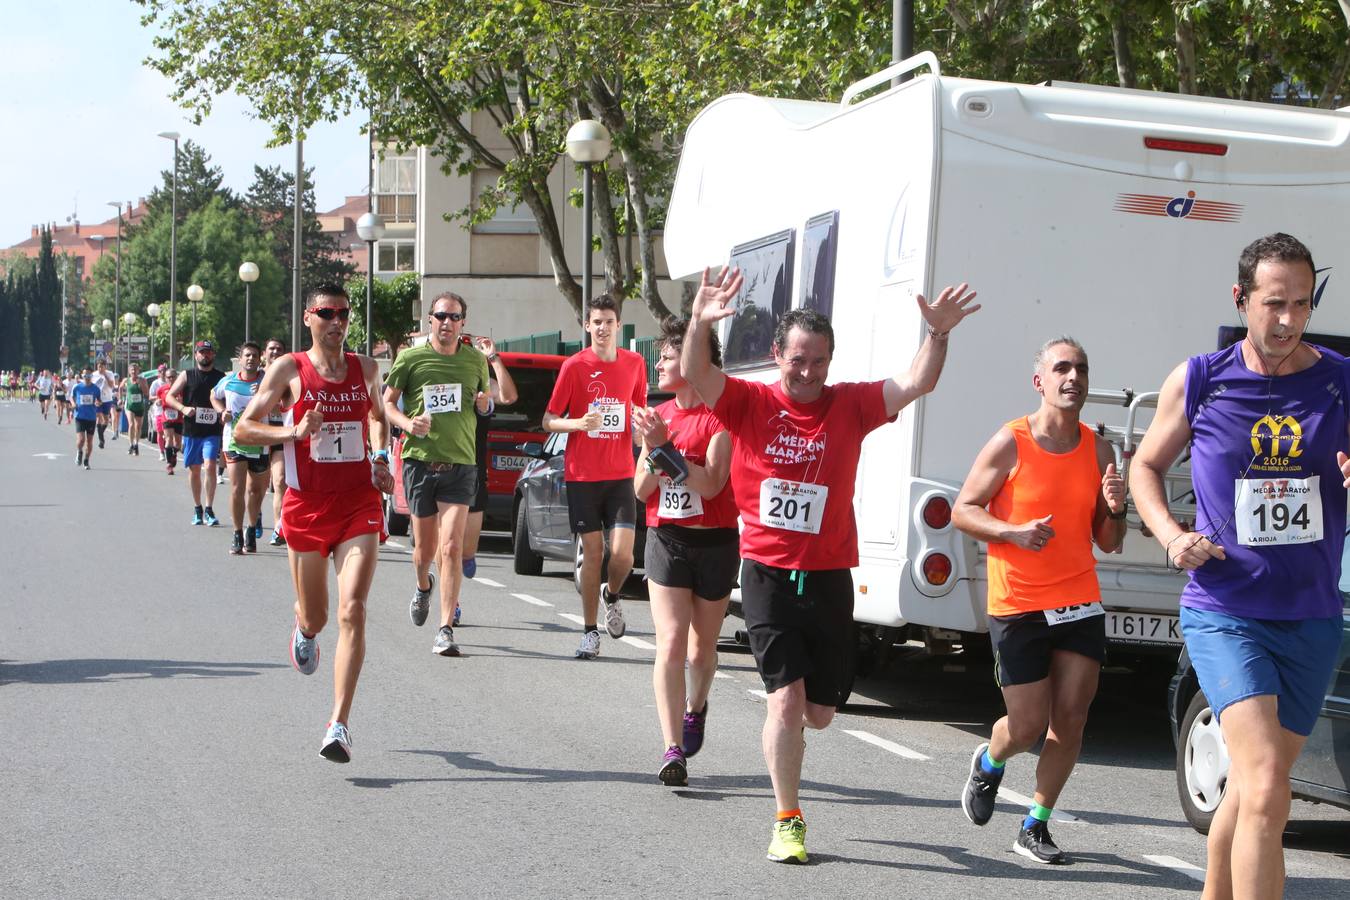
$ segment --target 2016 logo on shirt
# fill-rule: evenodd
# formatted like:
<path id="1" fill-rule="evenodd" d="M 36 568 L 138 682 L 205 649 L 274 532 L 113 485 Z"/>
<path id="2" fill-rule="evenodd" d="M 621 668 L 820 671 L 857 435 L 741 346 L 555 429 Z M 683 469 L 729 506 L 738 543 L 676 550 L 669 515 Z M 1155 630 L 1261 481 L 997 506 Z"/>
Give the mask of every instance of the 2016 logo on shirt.
<path id="1" fill-rule="evenodd" d="M 1251 428 L 1250 439 L 1252 450 L 1255 455 L 1251 468 L 1255 471 L 1301 471 L 1302 466 L 1297 460 L 1303 453 L 1300 444 L 1303 438 L 1303 430 L 1300 422 L 1292 415 L 1267 414 L 1256 420 Z"/>

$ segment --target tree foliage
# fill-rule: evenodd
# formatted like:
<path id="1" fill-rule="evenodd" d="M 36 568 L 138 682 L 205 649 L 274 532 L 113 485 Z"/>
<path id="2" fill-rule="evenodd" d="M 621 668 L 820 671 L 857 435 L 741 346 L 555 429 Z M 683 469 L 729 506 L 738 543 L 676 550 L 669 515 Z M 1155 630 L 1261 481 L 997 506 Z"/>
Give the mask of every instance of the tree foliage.
<path id="1" fill-rule="evenodd" d="M 416 273 L 408 272 L 387 280 L 379 278 L 373 279 L 372 329 L 375 344 L 386 343 L 393 355 L 407 342 L 407 335 L 416 329 L 420 296 L 420 281 Z M 364 352 L 365 342 L 366 300 L 367 279 L 362 276 L 353 276 L 345 283 L 352 310 L 346 346 L 353 351 Z"/>
<path id="2" fill-rule="evenodd" d="M 470 224 L 488 219 L 500 205 L 526 204 L 537 222 L 560 291 L 576 312 L 582 292 L 568 265 L 548 178 L 561 160 L 566 127 L 582 116 L 600 118 L 614 135 L 615 155 L 596 168 L 599 238 L 609 290 L 640 297 L 655 315 L 667 311 L 656 291 L 654 250 L 684 131 L 697 111 L 717 96 L 735 91 L 817 100 L 837 98 L 848 85 L 889 63 L 892 4 L 873 0 L 615 0 L 602 6 L 558 0 L 387 0 L 359 5 L 337 0 L 138 0 L 147 10 L 143 20 L 162 29 L 151 64 L 174 81 L 176 99 L 203 116 L 219 93 L 240 92 L 273 127 L 275 143 L 360 107 L 370 108 L 376 134 L 393 143 L 427 146 L 447 172 L 496 176 L 466 209 L 444 211 Z M 920 0 L 916 5 L 916 47 L 935 50 L 947 74 L 1018 82 L 1067 80 L 1239 98 L 1339 106 L 1350 66 L 1350 0 Z M 488 141 L 472 122 L 497 131 Z"/>

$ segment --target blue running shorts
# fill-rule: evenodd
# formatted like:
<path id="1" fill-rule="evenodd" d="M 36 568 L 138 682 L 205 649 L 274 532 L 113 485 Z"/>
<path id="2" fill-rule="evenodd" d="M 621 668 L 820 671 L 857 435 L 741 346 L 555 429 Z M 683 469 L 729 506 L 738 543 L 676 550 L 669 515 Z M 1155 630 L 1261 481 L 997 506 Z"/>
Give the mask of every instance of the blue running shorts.
<path id="1" fill-rule="evenodd" d="M 205 458 L 214 461 L 220 460 L 221 454 L 221 435 L 215 435 L 196 437 L 184 435 L 183 439 L 182 458 L 182 465 L 187 467 L 200 466 Z"/>
<path id="2" fill-rule="evenodd" d="M 1183 606 L 1179 614 L 1185 643 L 1201 687 L 1217 717 L 1231 704 L 1254 696 L 1271 695 L 1277 697 L 1279 722 L 1285 729 L 1305 737 L 1313 731 L 1334 672 L 1342 638 L 1342 617 L 1300 620 L 1266 620 L 1237 617 Z"/>

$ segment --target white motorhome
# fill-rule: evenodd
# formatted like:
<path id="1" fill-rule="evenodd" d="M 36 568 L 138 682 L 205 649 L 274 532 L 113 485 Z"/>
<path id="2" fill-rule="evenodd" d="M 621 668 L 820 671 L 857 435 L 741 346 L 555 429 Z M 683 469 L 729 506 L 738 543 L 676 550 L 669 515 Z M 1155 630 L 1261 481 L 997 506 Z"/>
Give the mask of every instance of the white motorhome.
<path id="1" fill-rule="evenodd" d="M 1022 85 L 942 77 L 935 56 L 926 52 L 853 85 L 838 104 L 731 95 L 709 104 L 687 131 L 665 231 L 665 252 L 673 278 L 734 261 L 746 272 L 746 284 L 722 333 L 729 373 L 765 381 L 775 379 L 768 338 L 780 312 L 803 304 L 829 314 L 837 336 L 832 381 L 872 380 L 906 369 L 924 333 L 913 296 L 968 280 L 984 307 L 954 332 L 940 385 L 865 441 L 854 501 L 860 540 L 855 616 L 882 645 L 915 638 L 941 649 L 986 631 L 984 548 L 952 529 L 949 508 L 976 454 L 1000 424 L 1032 411 L 1039 401 L 1030 384 L 1033 352 L 1048 338 L 1068 333 L 1083 343 L 1090 357 L 1093 393 L 1083 419 L 1112 441 L 1124 463 L 1148 422 L 1152 402 L 1167 373 L 1185 358 L 1240 339 L 1242 325 L 1230 296 L 1239 252 L 1253 238 L 1287 230 L 1307 242 L 1318 265 L 1320 299 L 1308 337 L 1346 352 L 1350 343 L 1350 297 L 1336 285 L 1350 279 L 1350 114 L 1075 84 Z M 1179 646 L 1176 611 L 1183 581 L 1132 512 L 1124 552 L 1097 556 L 1110 637 L 1115 644 Z M 1194 518 L 1185 461 L 1168 481 L 1177 517 Z M 921 69 L 928 71 L 895 85 L 892 78 Z"/>

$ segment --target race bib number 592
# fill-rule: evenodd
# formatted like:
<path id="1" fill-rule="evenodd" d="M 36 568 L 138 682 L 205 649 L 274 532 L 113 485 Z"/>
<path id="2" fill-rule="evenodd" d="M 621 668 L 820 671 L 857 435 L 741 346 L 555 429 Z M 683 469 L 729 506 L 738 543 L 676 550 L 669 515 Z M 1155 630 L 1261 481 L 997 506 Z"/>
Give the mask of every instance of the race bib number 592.
<path id="1" fill-rule="evenodd" d="M 765 527 L 819 535 L 828 494 L 828 487 L 819 485 L 782 479 L 765 479 L 761 484 L 759 500 L 759 519 Z"/>

